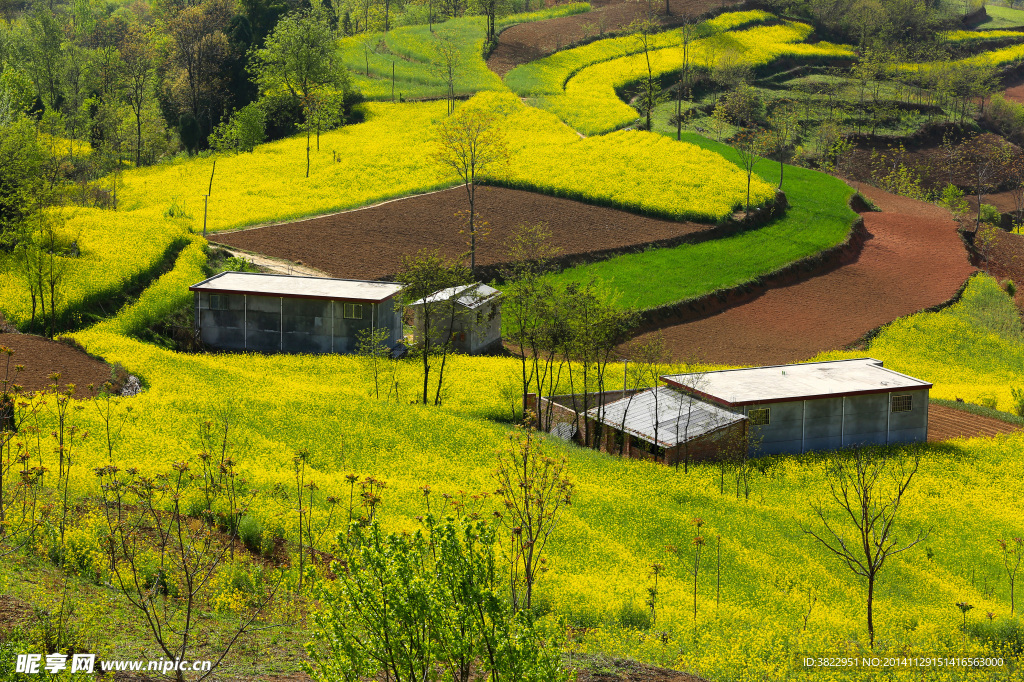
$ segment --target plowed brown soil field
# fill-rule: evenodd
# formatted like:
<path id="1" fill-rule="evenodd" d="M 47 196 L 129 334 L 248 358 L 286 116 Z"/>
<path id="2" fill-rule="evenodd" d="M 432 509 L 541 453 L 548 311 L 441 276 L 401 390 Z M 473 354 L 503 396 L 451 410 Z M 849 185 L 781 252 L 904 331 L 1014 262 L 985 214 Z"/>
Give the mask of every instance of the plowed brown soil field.
<path id="1" fill-rule="evenodd" d="M 400 271 L 402 255 L 411 255 L 423 248 L 437 249 L 451 258 L 468 251 L 469 234 L 465 233 L 464 218 L 456 218 L 456 213 L 467 210 L 466 191 L 460 187 L 385 203 L 372 207 L 289 223 L 214 235 L 212 239 L 227 246 L 304 263 L 337 277 L 356 279 L 375 279 Z M 507 261 L 505 245 L 515 226 L 524 223 L 546 222 L 551 233 L 551 242 L 564 255 L 585 253 L 693 235 L 711 229 L 710 225 L 662 220 L 525 191 L 481 186 L 477 191 L 476 204 L 480 217 L 488 223 L 484 229 L 486 236 L 478 236 L 476 261 L 479 266 Z"/>
<path id="2" fill-rule="evenodd" d="M 928 441 L 933 442 L 943 441 L 955 438 L 989 437 L 1001 434 L 1015 433 L 1023 429 L 999 420 L 973 414 L 941 405 L 930 404 L 928 414 Z"/>
<path id="3" fill-rule="evenodd" d="M 597 35 L 602 31 L 606 33 L 619 31 L 635 19 L 641 18 L 653 11 L 658 13 L 656 18 L 662 25 L 670 26 L 679 22 L 687 13 L 694 16 L 735 3 L 716 0 L 669 0 L 668 8 L 672 14 L 665 15 L 666 4 L 664 0 L 653 0 L 650 4 L 646 1 L 590 0 L 593 10 L 587 13 L 518 25 L 509 28 L 498 35 L 498 44 L 487 60 L 488 67 L 502 77 L 517 66 L 545 57 L 567 46 Z"/>
<path id="4" fill-rule="evenodd" d="M 1015 301 L 1019 309 L 1024 310 L 1024 235 L 1006 232 L 999 230 L 994 233 L 994 242 L 985 252 L 987 260 L 980 263 L 981 267 L 998 280 L 1002 281 L 1009 279 L 1015 283 L 1017 290 L 1015 297 Z"/>
<path id="5" fill-rule="evenodd" d="M 698 321 L 670 326 L 651 333 L 662 334 L 674 360 L 696 360 L 733 365 L 783 364 L 809 358 L 820 351 L 847 346 L 880 325 L 950 299 L 973 271 L 949 213 L 933 205 L 893 195 L 865 186 L 862 190 L 882 211 L 862 214 L 869 237 L 855 261 L 809 280 L 772 290 L 751 301 Z"/>
<path id="6" fill-rule="evenodd" d="M 86 388 L 91 383 L 97 390 L 103 383 L 111 380 L 111 368 L 108 364 L 66 344 L 33 335 L 2 333 L 0 337 L 0 345 L 15 351 L 11 358 L 11 379 L 13 383 L 21 385 L 27 393 L 46 389 L 52 382 L 49 375 L 61 373 L 60 385 L 75 384 L 77 396 L 90 396 L 95 394 Z M 7 355 L 0 355 L 0 381 L 5 376 Z M 17 365 L 23 365 L 25 369 L 16 373 L 13 368 Z"/>

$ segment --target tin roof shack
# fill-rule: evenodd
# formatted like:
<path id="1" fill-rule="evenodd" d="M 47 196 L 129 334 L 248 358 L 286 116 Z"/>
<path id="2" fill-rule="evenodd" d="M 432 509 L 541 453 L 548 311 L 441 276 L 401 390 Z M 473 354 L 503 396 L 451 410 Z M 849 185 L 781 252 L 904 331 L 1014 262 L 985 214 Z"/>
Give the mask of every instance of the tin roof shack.
<path id="1" fill-rule="evenodd" d="M 450 339 L 454 349 L 465 354 L 478 354 L 501 345 L 501 292 L 485 284 L 476 283 L 444 289 L 412 303 L 408 307 L 411 313 L 416 343 L 421 343 L 424 325 L 423 314 L 424 304 L 433 306 L 430 318 L 432 342 L 437 345 L 443 345 Z"/>
<path id="2" fill-rule="evenodd" d="M 726 455 L 729 447 L 741 454 L 746 448 L 746 416 L 702 401 L 689 394 L 667 387 L 659 387 L 640 392 L 586 412 L 588 417 L 602 424 L 600 445 L 605 451 L 633 457 L 649 458 L 669 464 L 677 464 L 683 461 L 707 460 Z"/>
<path id="3" fill-rule="evenodd" d="M 746 417 L 751 450 L 758 454 L 798 453 L 862 445 L 922 442 L 927 439 L 929 390 L 933 384 L 884 368 L 882 362 L 871 358 L 856 359 L 663 376 L 668 385 Z"/>
<path id="4" fill-rule="evenodd" d="M 359 331 L 383 328 L 389 331 L 385 344 L 392 348 L 402 340 L 402 319 L 393 299 L 403 286 L 395 283 L 255 273 L 223 272 L 188 288 L 194 292 L 196 334 L 206 346 L 216 349 L 267 352 L 310 353 L 349 353 L 355 350 Z"/>

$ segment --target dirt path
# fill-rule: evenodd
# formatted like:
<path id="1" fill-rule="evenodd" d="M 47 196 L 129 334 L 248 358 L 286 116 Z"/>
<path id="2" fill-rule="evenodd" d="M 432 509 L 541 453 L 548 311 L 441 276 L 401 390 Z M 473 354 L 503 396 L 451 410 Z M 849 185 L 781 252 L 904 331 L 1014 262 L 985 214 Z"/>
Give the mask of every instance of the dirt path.
<path id="1" fill-rule="evenodd" d="M 66 344 L 33 335 L 0 333 L 0 345 L 11 349 L 15 352 L 11 357 L 11 379 L 13 383 L 21 385 L 26 393 L 46 389 L 52 382 L 49 376 L 54 373 L 61 373 L 61 385 L 75 384 L 78 397 L 95 395 L 95 391 L 90 391 L 86 388 L 90 383 L 97 389 L 101 388 L 103 383 L 112 380 L 110 365 Z M 4 379 L 7 357 L 0 354 L 0 381 Z M 15 372 L 13 368 L 17 365 L 24 365 L 24 370 Z"/>
<path id="2" fill-rule="evenodd" d="M 724 7 L 735 3 L 716 0 L 669 0 L 670 15 L 665 15 L 665 0 L 653 0 L 650 5 L 646 1 L 590 0 L 593 9 L 588 13 L 517 25 L 503 31 L 498 38 L 498 45 L 487 60 L 488 67 L 502 77 L 517 66 L 545 57 L 567 46 L 597 35 L 619 31 L 635 19 L 644 17 L 653 9 L 657 14 L 658 21 L 667 27 L 677 23 L 685 12 L 698 15 L 720 7 Z"/>
<path id="3" fill-rule="evenodd" d="M 949 213 L 933 205 L 892 195 L 866 186 L 861 190 L 883 211 L 862 214 L 869 237 L 855 261 L 807 281 L 769 291 L 754 300 L 708 318 L 660 329 L 674 360 L 697 360 L 734 365 L 780 364 L 806 359 L 821 351 L 847 346 L 875 327 L 950 299 L 973 271 Z"/>
<path id="4" fill-rule="evenodd" d="M 465 190 L 461 187 L 388 202 L 372 207 L 299 221 L 214 235 L 210 239 L 246 254 L 260 254 L 293 263 L 297 262 L 339 278 L 375 279 L 399 272 L 403 255 L 413 255 L 422 248 L 437 249 L 450 258 L 468 252 L 468 239 L 457 213 L 467 210 Z M 486 266 L 506 261 L 505 245 L 517 224 L 545 222 L 551 233 L 551 243 L 564 255 L 583 254 L 664 240 L 699 238 L 711 225 L 657 219 L 536 193 L 483 186 L 477 190 L 477 211 L 486 225 L 479 233 L 477 245 L 477 265 Z"/>
<path id="5" fill-rule="evenodd" d="M 1021 428 L 999 420 L 974 414 L 937 404 L 930 404 L 928 414 L 928 441 L 933 442 L 943 441 L 955 438 L 989 437 L 1001 434 L 1006 434 L 1020 432 Z"/>
<path id="6" fill-rule="evenodd" d="M 258 267 L 275 274 L 298 275 L 318 277 L 330 277 L 328 273 L 305 265 L 278 258 L 272 258 L 256 253 L 252 253 L 239 249 L 223 248 L 232 256 L 241 258 Z"/>

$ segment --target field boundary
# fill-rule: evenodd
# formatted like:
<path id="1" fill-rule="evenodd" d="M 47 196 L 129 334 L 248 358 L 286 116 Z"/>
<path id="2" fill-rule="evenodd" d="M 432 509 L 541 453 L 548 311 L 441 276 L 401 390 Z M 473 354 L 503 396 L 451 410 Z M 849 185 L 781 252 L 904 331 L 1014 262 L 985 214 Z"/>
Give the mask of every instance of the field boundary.
<path id="1" fill-rule="evenodd" d="M 664 305 L 646 309 L 640 312 L 641 321 L 634 331 L 635 335 L 708 317 L 749 302 L 771 289 L 801 282 L 832 271 L 855 260 L 860 253 L 868 234 L 862 218 L 857 217 L 843 242 L 812 255 L 789 263 L 771 272 L 731 287 L 716 290 L 700 296 Z"/>

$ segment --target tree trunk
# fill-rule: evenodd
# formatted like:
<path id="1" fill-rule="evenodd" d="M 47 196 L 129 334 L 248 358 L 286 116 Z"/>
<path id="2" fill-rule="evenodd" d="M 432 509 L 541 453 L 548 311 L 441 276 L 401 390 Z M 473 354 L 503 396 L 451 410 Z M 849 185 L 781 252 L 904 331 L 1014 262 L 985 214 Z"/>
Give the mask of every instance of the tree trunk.
<path id="1" fill-rule="evenodd" d="M 873 609 L 873 594 L 875 578 L 874 572 L 868 576 L 867 614 L 867 625 L 868 625 L 870 648 L 873 649 L 874 643 Z"/>

